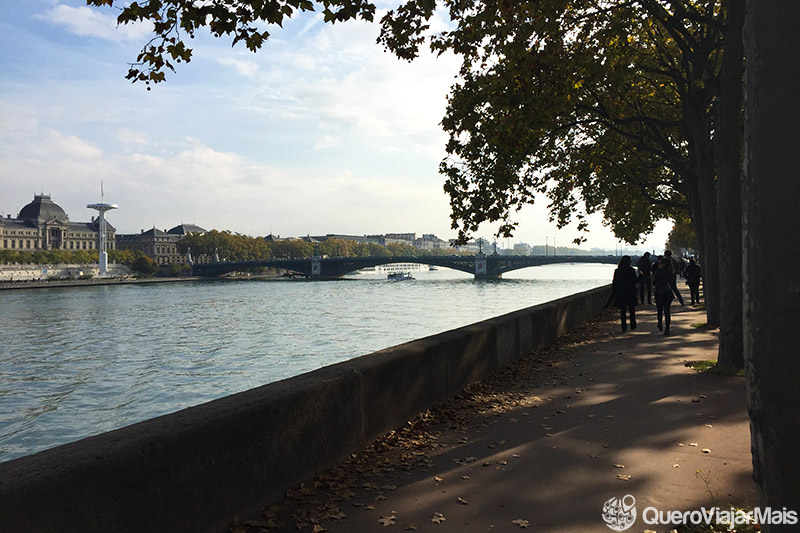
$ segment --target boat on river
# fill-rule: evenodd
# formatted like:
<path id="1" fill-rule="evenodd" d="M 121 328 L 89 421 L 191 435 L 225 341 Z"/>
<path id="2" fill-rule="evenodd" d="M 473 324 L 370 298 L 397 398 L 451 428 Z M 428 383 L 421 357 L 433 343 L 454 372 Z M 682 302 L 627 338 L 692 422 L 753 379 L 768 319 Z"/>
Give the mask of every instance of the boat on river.
<path id="1" fill-rule="evenodd" d="M 415 280 L 415 278 L 408 272 L 393 272 L 387 275 L 387 279 L 395 281 Z"/>

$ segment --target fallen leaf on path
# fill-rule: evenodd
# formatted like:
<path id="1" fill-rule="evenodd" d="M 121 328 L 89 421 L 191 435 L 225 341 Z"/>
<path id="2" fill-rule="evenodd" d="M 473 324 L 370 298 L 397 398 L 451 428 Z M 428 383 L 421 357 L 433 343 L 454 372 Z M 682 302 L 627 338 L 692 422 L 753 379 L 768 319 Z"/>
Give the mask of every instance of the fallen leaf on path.
<path id="1" fill-rule="evenodd" d="M 702 453 L 706 454 L 710 454 L 711 453 L 711 449 L 707 449 L 707 448 L 702 450 Z"/>
<path id="2" fill-rule="evenodd" d="M 673 465 L 673 468 L 679 468 L 680 466 L 680 464 L 677 464 L 677 463 Z"/>
<path id="3" fill-rule="evenodd" d="M 468 505 L 468 502 L 462 498 L 460 497 L 458 497 L 457 500 L 457 502 L 464 505 Z"/>
<path id="4" fill-rule="evenodd" d="M 519 458 L 522 456 L 519 454 L 512 454 L 512 457 L 515 458 Z"/>
<path id="5" fill-rule="evenodd" d="M 366 510 L 374 510 L 375 508 L 376 507 L 372 505 L 368 505 L 363 508 Z"/>
<path id="6" fill-rule="evenodd" d="M 596 454 L 593 454 L 589 455 L 589 458 L 596 458 L 600 457 Z"/>
<path id="7" fill-rule="evenodd" d="M 378 522 L 382 524 L 385 528 L 387 526 L 391 526 L 395 525 L 396 517 L 397 516 L 391 515 L 389 516 L 382 516 L 382 517 L 378 519 Z"/>
<path id="8" fill-rule="evenodd" d="M 419 529 L 419 528 L 418 524 L 414 523 L 409 523 L 404 526 L 404 530 L 411 530 L 415 531 Z"/>
<path id="9" fill-rule="evenodd" d="M 327 531 L 324 527 L 319 524 L 314 524 L 314 526 L 312 532 L 315 533 L 322 533 Z"/>
<path id="10" fill-rule="evenodd" d="M 689 446 L 693 447 L 697 447 L 698 445 L 698 443 L 694 442 L 696 443 L 690 443 Z"/>
<path id="11" fill-rule="evenodd" d="M 442 513 L 434 513 L 431 519 L 430 520 L 435 523 L 440 523 L 446 520 Z"/>
<path id="12" fill-rule="evenodd" d="M 434 478 L 435 483 L 436 482 L 442 482 L 444 479 L 442 477 L 436 476 Z"/>
<path id="13" fill-rule="evenodd" d="M 521 519 L 517 519 L 512 521 L 513 524 L 517 525 L 521 528 L 528 528 L 529 524 L 528 520 Z"/>
<path id="14" fill-rule="evenodd" d="M 466 475 L 465 475 L 461 477 L 463 478 L 461 479 L 466 480 L 470 480 L 470 476 Z"/>
<path id="15" fill-rule="evenodd" d="M 631 475 L 625 475 L 619 474 L 621 475 L 617 475 L 617 479 L 620 480 L 626 480 L 626 481 L 631 479 Z"/>
<path id="16" fill-rule="evenodd" d="M 613 466 L 616 468 L 624 469 L 625 467 L 625 465 L 621 464 L 614 464 Z"/>

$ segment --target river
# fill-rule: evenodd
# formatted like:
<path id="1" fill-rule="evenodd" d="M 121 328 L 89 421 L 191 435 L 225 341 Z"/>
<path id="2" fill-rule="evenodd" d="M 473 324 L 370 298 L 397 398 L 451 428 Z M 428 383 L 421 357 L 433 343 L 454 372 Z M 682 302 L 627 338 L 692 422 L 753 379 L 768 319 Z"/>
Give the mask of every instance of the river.
<path id="1" fill-rule="evenodd" d="M 354 274 L 337 281 L 205 281 L 187 283 L 118 285 L 0 291 L 0 461 L 5 461 L 288 377 L 394 345 L 447 330 L 609 283 L 615 266 L 592 264 L 562 264 L 530 268 L 506 274 L 502 280 L 475 280 L 466 274 L 448 269 L 413 271 L 414 281 L 387 281 L 385 273 Z"/>

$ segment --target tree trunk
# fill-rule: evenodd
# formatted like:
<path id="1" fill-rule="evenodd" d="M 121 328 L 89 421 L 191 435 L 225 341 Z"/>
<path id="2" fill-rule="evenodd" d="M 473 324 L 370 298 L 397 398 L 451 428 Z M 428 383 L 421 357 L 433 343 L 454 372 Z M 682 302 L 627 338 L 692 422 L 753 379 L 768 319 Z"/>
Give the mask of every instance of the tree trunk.
<path id="1" fill-rule="evenodd" d="M 800 300 L 798 208 L 800 204 L 800 43 L 797 27 L 800 16 L 800 3 L 796 0 L 748 0 L 745 30 L 746 84 L 745 131 L 745 163 L 743 184 L 744 244 L 744 349 L 755 481 L 760 489 L 760 506 L 800 511 L 800 399 L 797 383 L 800 372 L 800 358 L 797 346 L 800 321 Z M 798 527 L 763 524 L 762 532 L 796 531 Z"/>
<path id="2" fill-rule="evenodd" d="M 742 230 L 741 213 L 742 160 L 741 147 L 743 131 L 742 115 L 743 109 L 743 76 L 744 72 L 742 34 L 745 15 L 745 0 L 727 0 L 727 25 L 722 65 L 720 76 L 721 84 L 717 110 L 716 132 L 714 138 L 714 152 L 717 174 L 717 213 L 718 219 L 720 322 L 718 365 L 738 369 L 744 367 L 742 319 Z"/>
<path id="3" fill-rule="evenodd" d="M 687 129 L 694 152 L 694 159 L 696 171 L 696 183 L 697 199 L 703 216 L 698 221 L 698 239 L 703 255 L 701 259 L 703 270 L 703 288 L 708 328 L 715 328 L 719 326 L 719 273 L 718 232 L 716 210 L 717 205 L 715 175 L 708 113 L 701 97 L 690 98 L 684 109 Z"/>

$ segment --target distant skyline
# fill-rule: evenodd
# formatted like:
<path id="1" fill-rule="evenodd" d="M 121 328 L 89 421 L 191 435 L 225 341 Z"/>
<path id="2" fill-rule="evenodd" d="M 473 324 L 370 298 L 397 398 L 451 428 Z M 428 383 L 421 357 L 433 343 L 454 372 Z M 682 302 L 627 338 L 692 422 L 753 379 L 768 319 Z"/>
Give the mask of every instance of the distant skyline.
<path id="1" fill-rule="evenodd" d="M 134 233 L 154 227 L 164 230 L 182 223 L 252 235 L 296 236 L 332 233 L 359 235 L 398 232 L 432 233 L 445 240 L 456 236 L 450 228 L 449 203 L 438 168 L 447 138 L 439 125 L 459 64 L 454 56 L 426 54 L 412 63 L 400 61 L 377 45 L 378 25 L 361 22 L 327 25 L 319 14 L 300 16 L 274 31 L 258 54 L 199 32 L 192 42 L 194 58 L 150 91 L 123 78 L 149 34 L 146 26 L 116 26 L 114 9 L 89 9 L 82 0 L 20 0 L 0 3 L 0 191 L 0 214 L 13 216 L 37 194 L 48 194 L 76 221 L 89 220 L 93 212 L 84 206 L 99 201 L 102 180 L 106 201 L 120 205 L 107 219 L 121 233 Z M 521 223 L 514 237 L 501 242 L 571 246 L 575 227 L 559 230 L 549 223 L 545 202 L 525 208 L 514 218 Z M 615 249 L 617 241 L 596 215 L 583 248 Z M 662 250 L 671 224 L 663 221 L 639 248 Z M 495 228 L 486 225 L 475 236 L 491 239 Z M 396 2 L 376 2 L 381 10 L 396 6 Z"/>

